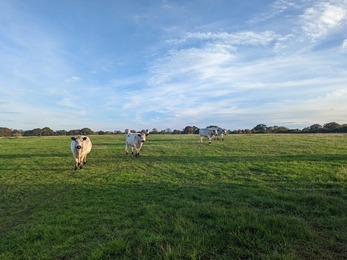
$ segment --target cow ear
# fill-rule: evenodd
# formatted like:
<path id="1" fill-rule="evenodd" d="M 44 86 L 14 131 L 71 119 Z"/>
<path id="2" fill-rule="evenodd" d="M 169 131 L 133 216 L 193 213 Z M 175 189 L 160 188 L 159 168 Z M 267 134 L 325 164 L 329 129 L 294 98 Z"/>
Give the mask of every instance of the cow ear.
<path id="1" fill-rule="evenodd" d="M 148 136 L 150 134 L 148 133 L 145 135 Z"/>
<path id="2" fill-rule="evenodd" d="M 84 142 L 86 139 L 87 141 L 87 137 L 83 137 Z"/>
<path id="3" fill-rule="evenodd" d="M 71 137 L 71 139 L 75 141 L 75 137 Z"/>

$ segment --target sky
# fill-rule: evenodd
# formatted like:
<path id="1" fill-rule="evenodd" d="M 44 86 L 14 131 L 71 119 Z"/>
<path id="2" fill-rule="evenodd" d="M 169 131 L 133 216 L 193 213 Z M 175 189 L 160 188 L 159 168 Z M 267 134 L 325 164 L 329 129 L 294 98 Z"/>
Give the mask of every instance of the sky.
<path id="1" fill-rule="evenodd" d="M 209 125 L 216 125 L 230 130 L 251 129 L 259 124 L 301 129 L 316 124 L 334 123 L 347 124 L 347 0 L 179 0 L 72 0 L 51 1 L 47 0 L 0 0 L 0 127 L 25 130 L 48 127 L 56 131 L 89 128 L 95 131 L 111 131 L 129 129 L 139 130 L 156 128 L 160 131 L 168 128 L 181 130 L 187 126 L 205 127 Z"/>

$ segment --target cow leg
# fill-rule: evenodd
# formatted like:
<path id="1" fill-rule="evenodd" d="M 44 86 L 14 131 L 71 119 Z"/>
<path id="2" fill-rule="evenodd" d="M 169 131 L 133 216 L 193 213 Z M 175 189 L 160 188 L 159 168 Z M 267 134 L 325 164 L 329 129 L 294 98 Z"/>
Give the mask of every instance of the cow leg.
<path id="1" fill-rule="evenodd" d="M 83 157 L 80 157 L 78 160 L 78 165 L 81 170 L 83 167 Z"/>
<path id="2" fill-rule="evenodd" d="M 78 166 L 78 159 L 75 158 L 75 165 L 74 169 L 77 170 Z"/>
<path id="3" fill-rule="evenodd" d="M 86 160 L 87 156 L 86 154 L 84 157 L 83 164 L 86 164 L 87 162 L 87 158 Z"/>
<path id="4" fill-rule="evenodd" d="M 132 153 L 133 156 L 133 149 L 135 148 L 131 147 Z"/>
<path id="5" fill-rule="evenodd" d="M 211 137 L 209 135 L 208 138 L 209 144 L 211 144 Z"/>

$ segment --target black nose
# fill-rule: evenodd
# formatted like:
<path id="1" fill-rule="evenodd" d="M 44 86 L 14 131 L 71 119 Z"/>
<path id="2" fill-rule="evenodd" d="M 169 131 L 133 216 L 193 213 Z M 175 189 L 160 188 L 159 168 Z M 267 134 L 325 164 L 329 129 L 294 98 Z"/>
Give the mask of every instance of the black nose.
<path id="1" fill-rule="evenodd" d="M 81 149 L 82 147 L 79 145 L 76 146 L 77 149 Z"/>
<path id="2" fill-rule="evenodd" d="M 140 141 L 143 142 L 145 142 L 145 140 Z"/>

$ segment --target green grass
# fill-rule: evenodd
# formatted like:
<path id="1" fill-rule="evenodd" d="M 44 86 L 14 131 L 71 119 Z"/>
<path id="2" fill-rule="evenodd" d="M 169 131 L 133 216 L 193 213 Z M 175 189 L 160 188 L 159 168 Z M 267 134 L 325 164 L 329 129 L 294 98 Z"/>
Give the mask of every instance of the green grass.
<path id="1" fill-rule="evenodd" d="M 125 155 L 125 136 L 91 136 L 93 149 L 83 170 L 74 171 L 74 162 L 70 149 L 70 137 L 55 137 L 0 139 L 0 259 L 347 259 L 347 135 L 227 135 L 224 141 L 199 144 L 197 135 L 149 135 L 142 149 L 140 158 Z"/>

